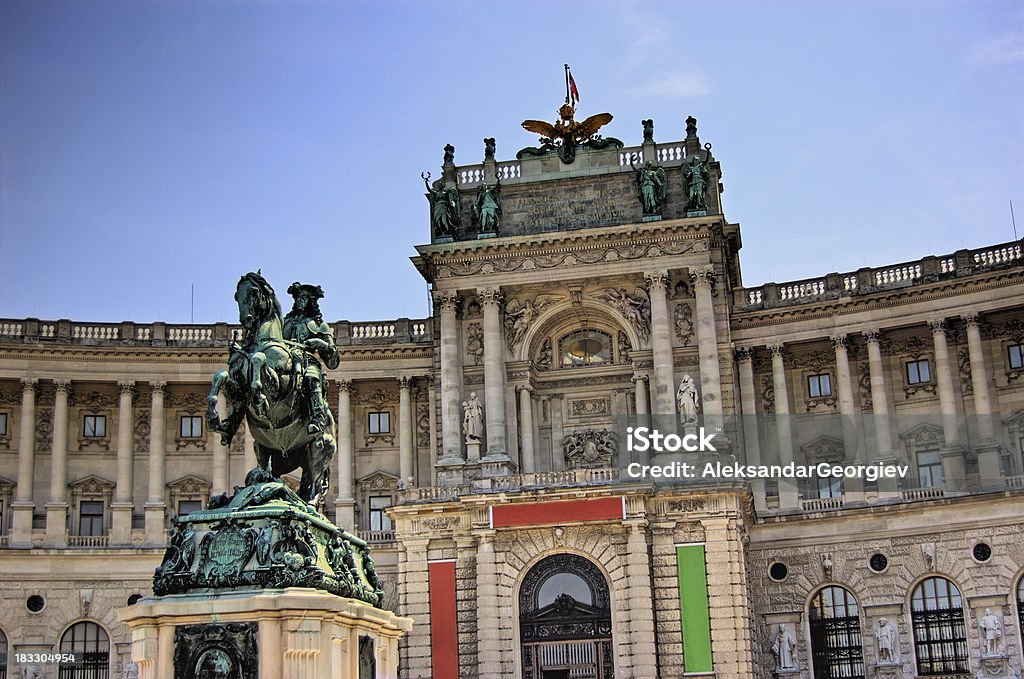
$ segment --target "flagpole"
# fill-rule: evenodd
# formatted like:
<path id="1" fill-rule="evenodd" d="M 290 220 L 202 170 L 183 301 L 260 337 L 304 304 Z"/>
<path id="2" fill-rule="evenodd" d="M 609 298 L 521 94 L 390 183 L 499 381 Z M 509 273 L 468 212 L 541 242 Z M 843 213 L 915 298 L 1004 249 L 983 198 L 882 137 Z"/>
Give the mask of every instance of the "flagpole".
<path id="1" fill-rule="evenodd" d="M 565 78 L 566 96 L 565 103 L 570 105 L 570 97 L 569 74 L 570 69 L 568 64 L 564 64 L 565 72 Z"/>

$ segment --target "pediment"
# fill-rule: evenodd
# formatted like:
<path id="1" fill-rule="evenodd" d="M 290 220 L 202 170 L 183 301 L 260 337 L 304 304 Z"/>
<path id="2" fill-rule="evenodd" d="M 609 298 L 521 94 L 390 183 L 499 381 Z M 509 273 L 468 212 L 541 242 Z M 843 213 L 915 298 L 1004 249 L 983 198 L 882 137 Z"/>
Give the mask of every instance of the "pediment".
<path id="1" fill-rule="evenodd" d="M 358 479 L 358 483 L 361 488 L 368 490 L 380 490 L 391 491 L 397 489 L 400 478 L 382 471 L 377 471 Z"/>
<path id="2" fill-rule="evenodd" d="M 172 489 L 184 494 L 208 495 L 212 486 L 211 483 L 199 477 L 192 475 L 186 475 L 167 484 L 168 488 Z"/>
<path id="3" fill-rule="evenodd" d="M 900 434 L 898 438 L 916 446 L 924 446 L 933 444 L 942 445 L 944 441 L 944 436 L 942 428 L 926 423 L 922 423 Z"/>
<path id="4" fill-rule="evenodd" d="M 90 475 L 69 484 L 69 487 L 84 494 L 103 494 L 111 491 L 115 488 L 115 483 L 101 477 L 94 475 Z"/>
<path id="5" fill-rule="evenodd" d="M 837 462 L 845 459 L 845 448 L 842 440 L 831 436 L 823 435 L 814 439 L 801 447 L 807 458 L 819 461 Z"/>

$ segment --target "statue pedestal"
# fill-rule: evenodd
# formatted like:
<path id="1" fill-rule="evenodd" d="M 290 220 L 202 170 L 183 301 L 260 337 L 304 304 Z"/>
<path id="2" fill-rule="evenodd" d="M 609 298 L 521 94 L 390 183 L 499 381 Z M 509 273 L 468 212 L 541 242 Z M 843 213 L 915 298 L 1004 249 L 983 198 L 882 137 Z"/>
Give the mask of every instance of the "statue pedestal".
<path id="1" fill-rule="evenodd" d="M 901 662 L 897 661 L 895 662 L 880 662 L 875 664 L 875 672 L 874 676 L 878 679 L 905 679 L 906 675 Z"/>
<path id="2" fill-rule="evenodd" d="M 1008 655 L 1001 653 L 984 655 L 980 656 L 980 669 L 976 676 L 979 679 L 1019 679 L 1019 675 L 1010 667 Z"/>
<path id="3" fill-rule="evenodd" d="M 132 635 L 132 661 L 139 665 L 139 679 L 201 679 L 213 669 L 238 664 L 225 675 L 242 679 L 279 679 L 283 677 L 372 677 L 376 679 L 398 679 L 398 640 L 411 629 L 412 620 L 352 599 L 309 588 L 288 588 L 217 594 L 191 593 L 148 598 L 117 611 L 117 618 L 128 626 Z"/>
<path id="4" fill-rule="evenodd" d="M 480 440 L 466 438 L 467 461 L 476 462 L 481 459 L 481 444 Z"/>
<path id="5" fill-rule="evenodd" d="M 788 668 L 786 669 L 778 669 L 774 670 L 773 676 L 783 679 L 798 679 L 801 675 L 801 670 L 798 668 Z"/>

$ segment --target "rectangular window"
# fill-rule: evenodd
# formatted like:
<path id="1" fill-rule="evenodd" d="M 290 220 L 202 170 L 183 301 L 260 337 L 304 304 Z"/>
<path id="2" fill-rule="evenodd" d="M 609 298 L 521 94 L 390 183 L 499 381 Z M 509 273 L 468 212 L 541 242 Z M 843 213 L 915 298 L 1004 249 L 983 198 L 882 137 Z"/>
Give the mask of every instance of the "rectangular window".
<path id="1" fill-rule="evenodd" d="M 811 398 L 829 397 L 832 393 L 831 390 L 830 374 L 819 374 L 808 376 L 808 393 Z"/>
<path id="2" fill-rule="evenodd" d="M 371 531 L 392 530 L 392 525 L 390 517 L 386 514 L 384 510 L 392 505 L 392 501 L 390 496 L 373 496 L 369 498 L 370 524 L 369 528 Z"/>
<path id="3" fill-rule="evenodd" d="M 178 502 L 178 516 L 184 516 L 202 509 L 202 500 L 182 500 Z"/>
<path id="4" fill-rule="evenodd" d="M 1009 364 L 1011 369 L 1020 369 L 1024 368 L 1024 344 L 1016 344 L 1008 346 L 1008 354 Z"/>
<path id="5" fill-rule="evenodd" d="M 6 533 L 4 519 L 4 503 L 0 500 L 0 535 L 5 535 Z"/>
<path id="6" fill-rule="evenodd" d="M 4 437 L 8 435 L 8 413 L 0 413 L 0 437 Z"/>
<path id="7" fill-rule="evenodd" d="M 368 429 L 370 434 L 387 434 L 391 432 L 390 427 L 390 412 L 369 412 Z"/>
<path id="8" fill-rule="evenodd" d="M 203 435 L 203 418 L 200 416 L 194 416 L 189 415 L 180 417 L 180 438 L 201 438 Z"/>
<path id="9" fill-rule="evenodd" d="M 918 474 L 921 487 L 941 487 L 944 481 L 940 453 L 937 451 L 922 451 L 917 453 L 917 458 Z"/>
<path id="10" fill-rule="evenodd" d="M 79 519 L 79 535 L 84 536 L 100 536 L 104 535 L 104 503 L 101 501 L 82 501 L 80 504 Z"/>
<path id="11" fill-rule="evenodd" d="M 842 479 L 839 477 L 830 476 L 828 477 L 818 477 L 817 481 L 818 489 L 818 495 L 819 499 L 836 498 L 842 497 L 843 492 Z"/>
<path id="12" fill-rule="evenodd" d="M 917 384 L 927 383 L 931 381 L 930 367 L 928 358 L 919 360 L 909 361 L 906 364 L 907 383 L 912 385 Z"/>
<path id="13" fill-rule="evenodd" d="M 89 438 L 104 438 L 106 435 L 106 415 L 84 415 L 83 428 L 84 437 Z"/>

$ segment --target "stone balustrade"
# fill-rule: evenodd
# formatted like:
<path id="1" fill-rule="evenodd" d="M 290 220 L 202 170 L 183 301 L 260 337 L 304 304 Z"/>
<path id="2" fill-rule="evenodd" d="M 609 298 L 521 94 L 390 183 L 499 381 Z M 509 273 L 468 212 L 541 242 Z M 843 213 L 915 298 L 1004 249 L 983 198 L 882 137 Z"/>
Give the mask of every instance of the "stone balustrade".
<path id="1" fill-rule="evenodd" d="M 1017 267 L 1024 268 L 1024 241 L 1015 241 L 972 250 L 961 250 L 949 255 L 925 257 L 919 260 L 873 268 L 863 268 L 853 272 L 833 273 L 814 278 L 781 283 L 769 283 L 753 288 L 739 288 L 734 291 L 734 303 L 738 311 L 765 309 L 833 299 L 912 286 L 969 275 L 988 270 Z"/>
<path id="2" fill-rule="evenodd" d="M 809 512 L 832 511 L 844 508 L 844 499 L 841 495 L 837 497 L 806 499 L 801 501 L 801 507 L 803 511 Z"/>
<path id="3" fill-rule="evenodd" d="M 357 533 L 359 538 L 369 544 L 378 544 L 391 543 L 395 542 L 395 534 L 394 530 L 359 530 Z"/>
<path id="4" fill-rule="evenodd" d="M 26 319 L 0 319 L 0 342 L 53 342 L 92 345 L 112 344 L 125 345 L 178 346 L 221 346 L 232 340 L 240 340 L 244 332 L 239 325 L 223 323 L 178 325 L 159 322 L 144 324 L 131 322 L 113 323 L 76 322 L 64 319 L 53 321 L 30 318 Z M 401 318 L 395 320 L 367 322 L 338 321 L 332 324 L 338 346 L 375 344 L 430 343 L 433 338 L 432 319 L 413 319 Z"/>
<path id="5" fill-rule="evenodd" d="M 104 548 L 108 546 L 110 540 L 109 535 L 95 536 L 83 536 L 69 535 L 67 538 L 67 543 L 69 547 L 79 547 Z"/>

